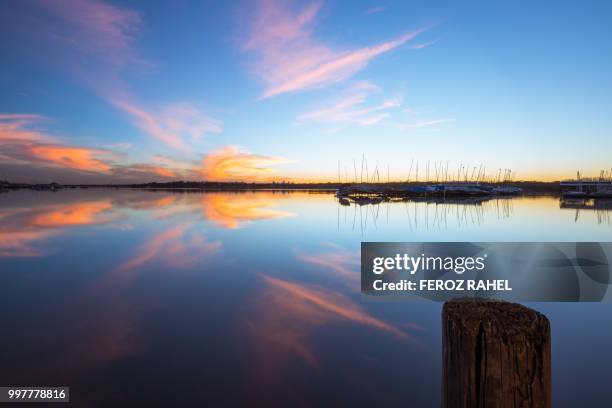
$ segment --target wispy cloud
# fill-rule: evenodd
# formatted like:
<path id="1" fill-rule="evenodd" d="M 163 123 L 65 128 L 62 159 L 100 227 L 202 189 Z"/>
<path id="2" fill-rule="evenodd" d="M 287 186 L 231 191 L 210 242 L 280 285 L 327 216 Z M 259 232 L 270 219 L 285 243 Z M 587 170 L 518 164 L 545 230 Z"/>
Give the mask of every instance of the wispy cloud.
<path id="1" fill-rule="evenodd" d="M 300 310 L 304 311 L 308 308 L 312 308 L 314 313 L 316 313 L 325 321 L 333 319 L 338 319 L 345 320 L 363 325 L 386 332 L 400 338 L 414 340 L 411 336 L 405 332 L 390 324 L 372 316 L 362 309 L 360 305 L 354 302 L 340 293 L 316 287 L 279 279 L 265 275 L 260 276 L 269 286 L 273 288 L 281 294 L 289 295 L 293 302 L 301 302 L 305 306 Z"/>
<path id="2" fill-rule="evenodd" d="M 382 7 L 380 6 L 378 7 L 373 7 L 368 9 L 364 11 L 364 15 L 370 15 L 378 13 L 383 12 L 386 10 L 386 7 Z"/>
<path id="3" fill-rule="evenodd" d="M 52 145 L 36 145 L 30 147 L 29 150 L 36 158 L 64 167 L 80 170 L 98 172 L 108 172 L 111 168 L 110 160 L 107 158 L 113 154 L 107 151 L 82 147 L 76 147 Z"/>
<path id="4" fill-rule="evenodd" d="M 178 150 L 191 150 L 190 146 L 190 142 L 199 141 L 206 133 L 221 133 L 223 124 L 219 121 L 208 116 L 189 103 L 182 103 L 172 104 L 164 107 L 157 112 L 153 113 L 140 106 L 121 100 L 114 100 L 113 104 L 132 117 L 135 123 L 142 131 L 156 139 Z"/>
<path id="5" fill-rule="evenodd" d="M 135 35 L 139 31 L 142 22 L 140 14 L 136 11 L 118 7 L 99 0 L 42 0 L 40 4 L 55 18 L 48 27 L 51 32 L 53 38 L 79 51 L 93 56 L 97 59 L 116 66 L 123 65 L 135 57 L 132 48 Z"/>
<path id="6" fill-rule="evenodd" d="M 389 110 L 400 106 L 400 102 L 399 98 L 394 98 L 385 100 L 377 104 L 366 104 L 368 96 L 374 93 L 380 92 L 380 88 L 368 82 L 359 82 L 350 87 L 341 97 L 337 99 L 331 104 L 313 111 L 308 112 L 299 116 L 300 120 L 314 121 L 322 123 L 345 125 L 353 125 L 366 126 L 378 123 L 389 116 Z"/>
<path id="7" fill-rule="evenodd" d="M 67 144 L 62 137 L 58 137 L 38 128 L 41 124 L 50 120 L 42 116 L 33 114 L 0 114 L 0 165 L 27 165 L 27 176 L 22 171 L 22 176 L 30 177 L 35 179 L 51 177 L 47 169 L 53 168 L 73 171 L 79 174 L 104 175 L 118 180 L 131 181 L 152 181 L 162 179 L 178 178 L 195 179 L 200 177 L 200 169 L 196 168 L 197 163 L 187 161 L 183 162 L 163 156 L 156 156 L 148 163 L 124 163 L 125 155 L 109 148 L 94 148 Z"/>
<path id="8" fill-rule="evenodd" d="M 36 130 L 32 127 L 45 118 L 41 116 L 30 114 L 0 114 L 0 154 L 6 162 L 11 162 L 19 164 L 39 164 L 92 172 L 108 172 L 115 157 L 111 151 L 107 150 L 76 146 L 69 146 L 61 143 L 54 137 L 40 130 Z"/>
<path id="9" fill-rule="evenodd" d="M 125 151 L 131 149 L 133 146 L 133 144 L 129 142 L 118 142 L 120 143 L 115 143 L 103 146 L 104 147 L 113 150 L 123 150 Z"/>
<path id="10" fill-rule="evenodd" d="M 181 102 L 152 107 L 137 103 L 138 99 L 125 79 L 125 72 L 136 69 L 155 65 L 141 57 L 137 51 L 136 42 L 144 24 L 141 14 L 137 11 L 98 0 L 43 0 L 33 5 L 38 23 L 30 33 L 53 50 L 53 63 L 58 65 L 80 83 L 92 90 L 102 98 L 129 116 L 133 123 L 146 134 L 176 149 L 188 151 L 190 142 L 197 140 L 207 133 L 220 133 L 222 128 L 221 122 L 208 116 L 189 103 Z"/>
<path id="11" fill-rule="evenodd" d="M 149 240 L 143 243 L 133 256 L 117 267 L 115 271 L 115 275 L 134 270 L 150 264 L 154 262 L 157 264 L 163 263 L 174 268 L 186 268 L 192 266 L 198 262 L 217 253 L 221 249 L 222 243 L 219 241 L 209 241 L 203 236 L 199 230 L 192 230 L 190 224 L 181 224 L 170 228 L 155 235 Z"/>
<path id="12" fill-rule="evenodd" d="M 435 119 L 431 120 L 425 120 L 408 123 L 401 124 L 399 129 L 405 130 L 434 127 L 438 125 L 454 121 L 454 119 Z"/>
<path id="13" fill-rule="evenodd" d="M 298 11 L 292 10 L 290 6 L 284 2 L 269 0 L 260 0 L 252 18 L 250 35 L 245 44 L 245 49 L 256 53 L 255 72 L 267 86 L 260 98 L 266 98 L 285 93 L 320 87 L 348 79 L 367 66 L 371 60 L 404 44 L 423 32 L 426 28 L 406 33 L 388 41 L 371 46 L 348 50 L 335 50 L 319 41 L 313 35 L 314 28 L 322 3 L 314 2 Z"/>
<path id="14" fill-rule="evenodd" d="M 436 43 L 437 41 L 438 40 L 434 40 L 430 41 L 416 44 L 410 46 L 411 49 L 423 49 L 428 47 Z"/>
<path id="15" fill-rule="evenodd" d="M 33 126 L 32 125 L 45 119 L 43 116 L 35 114 L 0 114 L 0 140 L 4 143 L 17 143 L 51 141 L 50 137 L 30 127 Z"/>
<path id="16" fill-rule="evenodd" d="M 338 248 L 333 249 L 335 250 L 325 252 L 309 253 L 299 251 L 295 254 L 299 260 L 315 266 L 319 270 L 328 269 L 338 274 L 338 277 L 344 281 L 348 280 L 352 283 L 358 282 L 360 276 L 359 274 L 360 256 L 359 252 L 353 252 Z"/>
<path id="17" fill-rule="evenodd" d="M 42 241 L 57 235 L 65 228 L 69 228 L 86 225 L 103 224 L 113 221 L 112 206 L 111 201 L 107 199 L 99 200 L 86 200 L 81 198 L 78 202 L 71 202 L 47 205 L 39 207 L 35 205 L 26 208 L 14 207 L 5 207 L 0 210 L 0 257 L 36 257 L 46 254 L 39 246 Z"/>
<path id="18" fill-rule="evenodd" d="M 33 216 L 29 223 L 30 226 L 49 228 L 68 227 L 98 224 L 110 221 L 112 218 L 107 212 L 113 208 L 113 203 L 108 199 L 93 201 L 82 201 L 49 208 L 47 211 Z"/>
<path id="19" fill-rule="evenodd" d="M 116 166 L 113 170 L 113 174 L 118 177 L 128 180 L 130 179 L 144 181 L 151 181 L 152 176 L 158 176 L 164 179 L 173 178 L 171 179 L 182 178 L 182 174 L 176 169 L 165 166 L 148 163 L 137 163 L 121 166 Z"/>
<path id="20" fill-rule="evenodd" d="M 359 304 L 342 293 L 331 289 L 277 278 L 269 275 L 260 274 L 263 285 L 262 291 L 253 297 L 247 309 L 244 322 L 247 344 L 253 347 L 252 358 L 253 369 L 257 376 L 257 401 L 273 401 L 265 390 L 273 389 L 272 385 L 261 387 L 261 384 L 277 384 L 281 383 L 296 360 L 312 368 L 320 367 L 322 360 L 316 338 L 327 330 L 333 330 L 342 325 L 351 325 L 372 331 L 374 335 L 387 336 L 405 344 L 409 342 L 418 346 L 416 338 L 411 335 L 410 330 L 405 330 L 372 315 Z"/>
<path id="21" fill-rule="evenodd" d="M 206 180 L 261 181 L 273 179 L 274 173 L 273 166 L 292 162 L 284 158 L 252 154 L 236 146 L 229 146 L 212 152 L 204 156 L 203 163 L 202 175 Z"/>
<path id="22" fill-rule="evenodd" d="M 166 155 L 158 154 L 153 157 L 154 162 L 165 166 L 174 168 L 179 169 L 193 169 L 195 163 L 187 160 L 180 160 L 173 157 Z"/>

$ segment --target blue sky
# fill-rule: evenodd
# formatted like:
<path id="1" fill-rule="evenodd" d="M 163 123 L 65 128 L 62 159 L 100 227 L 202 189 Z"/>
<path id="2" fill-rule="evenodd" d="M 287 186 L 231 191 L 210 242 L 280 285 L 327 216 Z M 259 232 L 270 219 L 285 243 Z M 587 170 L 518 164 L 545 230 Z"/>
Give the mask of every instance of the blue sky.
<path id="1" fill-rule="evenodd" d="M 611 6 L 605 2 L 423 2 L 393 1 L 293 2 L 268 0 L 247 2 L 119 2 L 84 0 L 8 1 L 0 17 L 0 43 L 3 53 L 0 81 L 0 180 L 78 182 L 172 180 L 176 179 L 265 180 L 336 180 L 339 159 L 344 177 L 365 153 L 371 171 L 376 163 L 395 179 L 406 179 L 412 161 L 421 165 L 449 162 L 450 168 L 484 166 L 491 177 L 501 168 L 513 168 L 518 179 L 556 179 L 573 176 L 577 169 L 590 176 L 610 168 L 612 65 Z"/>

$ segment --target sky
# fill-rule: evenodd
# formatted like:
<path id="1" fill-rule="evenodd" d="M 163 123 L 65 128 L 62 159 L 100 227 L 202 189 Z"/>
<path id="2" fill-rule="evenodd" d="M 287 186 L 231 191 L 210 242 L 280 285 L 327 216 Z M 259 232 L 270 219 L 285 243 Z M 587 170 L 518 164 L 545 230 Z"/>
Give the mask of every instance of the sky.
<path id="1" fill-rule="evenodd" d="M 510 1 L 303 1 L 261 0 L 230 2 L 194 1 L 8 0 L 0 12 L 0 180 L 28 182 L 91 183 L 191 180 L 262 181 L 331 181 L 360 179 L 363 159 L 367 160 L 368 174 L 396 180 L 414 179 L 418 162 L 421 180 L 441 168 L 483 169 L 489 177 L 497 177 L 501 169 L 511 169 L 516 179 L 560 180 L 581 173 L 590 177 L 611 169 L 612 87 L 612 4 L 605 1 Z"/>

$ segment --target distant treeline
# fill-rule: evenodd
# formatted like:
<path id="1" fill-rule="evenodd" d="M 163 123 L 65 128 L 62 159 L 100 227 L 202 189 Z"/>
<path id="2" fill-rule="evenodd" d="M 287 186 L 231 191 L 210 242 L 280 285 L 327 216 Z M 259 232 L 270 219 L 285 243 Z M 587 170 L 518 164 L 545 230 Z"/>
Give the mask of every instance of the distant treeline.
<path id="1" fill-rule="evenodd" d="M 304 183 L 282 182 L 257 183 L 237 182 L 192 181 L 153 182 L 145 183 L 121 184 L 114 183 L 104 184 L 61 184 L 56 182 L 50 183 L 14 183 L 6 181 L 0 181 L 0 189 L 24 189 L 47 190 L 55 190 L 63 188 L 118 188 L 153 189 L 171 189 L 194 190 L 208 190 L 212 191 L 227 190 L 248 190 L 271 189 L 304 189 L 335 190 L 342 184 L 327 182 L 329 183 Z"/>
<path id="2" fill-rule="evenodd" d="M 13 183 L 6 181 L 0 181 L 0 189 L 23 189 L 46 190 L 57 190 L 63 188 L 125 188 L 148 189 L 171 189 L 217 191 L 260 190 L 274 189 L 289 190 L 335 190 L 340 187 L 355 184 L 353 183 L 340 183 L 336 182 L 316 183 L 272 182 L 267 183 L 257 182 L 248 183 L 244 182 L 187 181 L 157 182 L 129 184 L 69 184 L 63 185 L 59 183 L 38 184 L 20 183 Z M 508 184 L 524 189 L 524 193 L 543 194 L 559 192 L 559 182 L 517 181 Z M 390 182 L 388 183 L 369 183 L 380 185 L 394 186 L 423 185 L 432 183 L 420 182 Z"/>
<path id="3" fill-rule="evenodd" d="M 109 184 L 71 184 L 49 183 L 45 184 L 13 183 L 6 181 L 0 181 L 0 190 L 7 190 L 27 189 L 36 190 L 58 190 L 64 188 L 130 188 L 160 190 L 187 190 L 220 191 L 261 190 L 335 190 L 340 187 L 350 185 L 355 183 L 304 183 L 282 182 L 259 183 L 204 181 L 171 181 L 163 183 Z M 559 181 L 550 182 L 538 181 L 516 181 L 509 184 L 523 189 L 524 193 L 539 194 L 555 194 L 559 192 Z M 432 184 L 424 182 L 392 182 L 374 184 L 399 187 Z"/>

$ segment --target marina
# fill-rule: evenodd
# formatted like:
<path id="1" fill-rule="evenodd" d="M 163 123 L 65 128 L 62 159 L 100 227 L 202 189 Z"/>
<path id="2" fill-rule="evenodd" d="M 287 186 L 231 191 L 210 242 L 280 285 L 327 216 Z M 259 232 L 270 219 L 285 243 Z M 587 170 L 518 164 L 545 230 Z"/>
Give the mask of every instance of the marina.
<path id="1" fill-rule="evenodd" d="M 368 171 L 366 156 L 362 158 L 360 177 L 357 176 L 357 168 L 354 161 L 354 179 L 349 183 L 347 170 L 345 167 L 345 179 L 342 183 L 340 162 L 338 162 L 338 180 L 339 186 L 336 192 L 336 196 L 342 205 L 348 205 L 352 202 L 359 205 L 376 204 L 385 201 L 416 199 L 437 200 L 475 198 L 485 198 L 491 196 L 513 196 L 522 194 L 523 189 L 510 184 L 515 174 L 511 169 L 499 169 L 497 175 L 493 177 L 488 176 L 484 165 L 474 166 L 459 164 L 456 171 L 450 171 L 448 162 L 442 163 L 434 162 L 432 167 L 428 160 L 425 167 L 424 181 L 419 180 L 419 162 L 411 161 L 406 182 L 390 182 L 390 169 L 387 166 L 387 183 L 381 183 L 378 164 L 370 175 Z M 414 180 L 410 179 L 414 169 Z"/>
<path id="2" fill-rule="evenodd" d="M 420 198 L 435 200 L 434 199 L 480 198 L 485 198 L 491 196 L 505 196 L 520 195 L 523 191 L 520 187 L 498 185 L 486 183 L 457 182 L 453 183 L 429 184 L 425 183 L 419 184 L 410 184 L 410 183 L 394 185 L 370 184 L 357 184 L 342 186 L 336 191 L 336 195 L 342 204 L 347 204 L 351 202 L 358 204 L 375 204 L 384 201 L 402 200 Z"/>
<path id="3" fill-rule="evenodd" d="M 419 181 L 417 172 L 416 180 L 411 181 L 409 176 L 407 181 L 380 183 L 377 168 L 371 181 L 363 181 L 361 176 L 360 182 L 343 183 L 340 177 L 336 195 L 341 205 L 349 205 L 353 203 L 359 205 L 377 204 L 388 201 L 422 200 L 436 202 L 443 202 L 457 200 L 462 202 L 472 200 L 480 202 L 494 197 L 507 196 L 519 196 L 526 193 L 525 189 L 515 184 L 529 187 L 529 183 L 523 182 L 514 183 L 512 179 L 514 173 L 510 170 L 505 170 L 502 178 L 501 171 L 497 178 L 486 178 L 484 171 L 480 167 L 474 178 L 475 167 L 470 177 L 461 165 L 457 175 L 453 180 L 449 180 L 448 171 L 444 169 L 441 177 L 439 169 L 432 181 Z M 584 178 L 578 171 L 576 179 L 559 181 L 557 193 L 565 200 L 578 199 L 586 199 L 599 200 L 612 198 L 612 170 L 601 172 L 598 178 Z M 598 207 L 602 204 L 592 203 L 587 206 Z M 427 170 L 426 180 L 430 180 L 430 174 Z M 561 205 L 572 206 L 571 201 Z M 528 192 L 538 194 L 537 190 Z"/>
<path id="4" fill-rule="evenodd" d="M 561 193 L 563 197 L 588 198 L 612 198 L 612 168 L 609 172 L 601 171 L 600 176 L 596 178 L 582 178 L 580 172 L 577 173 L 577 178 L 574 180 L 565 180 L 560 182 Z"/>

